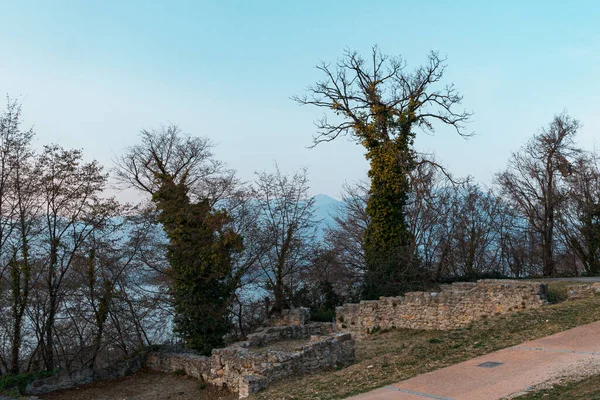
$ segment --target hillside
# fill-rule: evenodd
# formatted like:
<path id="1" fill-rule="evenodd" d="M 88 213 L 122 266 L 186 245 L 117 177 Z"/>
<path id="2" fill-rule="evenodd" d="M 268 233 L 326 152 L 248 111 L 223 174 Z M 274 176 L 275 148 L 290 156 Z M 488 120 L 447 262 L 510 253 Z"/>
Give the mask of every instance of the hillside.
<path id="1" fill-rule="evenodd" d="M 333 226 L 333 216 L 338 214 L 340 206 L 343 206 L 343 202 L 335 199 L 329 196 L 322 194 L 318 194 L 314 196 L 315 202 L 314 209 L 315 207 L 315 217 L 319 222 L 319 236 L 322 237 L 323 232 L 325 228 Z"/>

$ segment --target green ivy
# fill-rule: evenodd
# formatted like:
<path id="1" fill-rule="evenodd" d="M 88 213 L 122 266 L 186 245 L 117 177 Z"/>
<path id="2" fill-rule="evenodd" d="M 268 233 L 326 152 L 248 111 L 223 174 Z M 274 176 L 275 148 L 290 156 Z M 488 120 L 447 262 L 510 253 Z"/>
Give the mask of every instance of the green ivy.
<path id="1" fill-rule="evenodd" d="M 411 247 L 413 240 L 405 218 L 405 210 L 410 188 L 409 174 L 415 167 L 415 157 L 412 148 L 415 136 L 411 127 L 415 123 L 414 108 L 411 103 L 403 113 L 398 114 L 398 110 L 375 103 L 370 112 L 374 117 L 370 124 L 354 127 L 363 139 L 363 145 L 367 150 L 366 157 L 370 162 L 369 176 L 371 180 L 370 194 L 366 209 L 370 222 L 365 233 L 364 247 L 367 265 L 367 271 L 363 298 L 372 298 L 400 294 L 408 277 L 407 272 L 413 262 Z"/>
<path id="2" fill-rule="evenodd" d="M 228 306 L 236 286 L 236 280 L 233 275 L 231 255 L 242 248 L 242 238 L 227 227 L 231 220 L 226 212 L 213 210 L 207 200 L 201 200 L 195 203 L 190 202 L 185 185 L 174 183 L 168 179 L 164 179 L 161 188 L 152 198 L 160 210 L 159 222 L 161 222 L 170 241 L 167 253 L 171 268 L 171 276 L 173 280 L 172 292 L 175 314 L 174 320 L 175 332 L 183 338 L 187 347 L 205 355 L 210 355 L 213 348 L 223 346 L 223 336 L 229 332 Z"/>

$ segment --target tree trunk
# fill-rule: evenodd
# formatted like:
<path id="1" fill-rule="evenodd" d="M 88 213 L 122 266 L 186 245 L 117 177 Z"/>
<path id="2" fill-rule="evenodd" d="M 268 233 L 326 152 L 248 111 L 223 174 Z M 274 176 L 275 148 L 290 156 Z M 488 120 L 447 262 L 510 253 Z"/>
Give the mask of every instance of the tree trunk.
<path id="1" fill-rule="evenodd" d="M 554 218 L 555 209 L 554 206 L 554 185 L 553 172 L 548 166 L 548 177 L 549 175 L 548 184 L 546 190 L 546 201 L 544 213 L 544 224 L 543 241 L 542 245 L 543 249 L 543 272 L 544 276 L 553 276 L 556 274 L 555 267 L 553 249 L 553 240 Z"/>
<path id="2" fill-rule="evenodd" d="M 13 374 L 18 374 L 20 371 L 20 366 L 19 361 L 21 341 L 22 320 L 23 312 L 18 312 L 13 314 L 15 319 L 13 326 L 13 334 L 11 346 L 11 367 L 10 372 Z"/>
<path id="3" fill-rule="evenodd" d="M 44 358 L 45 366 L 47 371 L 51 371 L 54 370 L 54 366 L 53 331 L 55 319 L 55 308 L 56 302 L 55 295 L 51 293 L 50 302 L 50 307 L 45 326 L 45 331 Z"/>
<path id="4" fill-rule="evenodd" d="M 274 291 L 275 300 L 273 309 L 274 313 L 279 314 L 282 312 L 285 307 L 285 299 L 282 269 L 284 267 L 278 267 L 277 274 Z"/>

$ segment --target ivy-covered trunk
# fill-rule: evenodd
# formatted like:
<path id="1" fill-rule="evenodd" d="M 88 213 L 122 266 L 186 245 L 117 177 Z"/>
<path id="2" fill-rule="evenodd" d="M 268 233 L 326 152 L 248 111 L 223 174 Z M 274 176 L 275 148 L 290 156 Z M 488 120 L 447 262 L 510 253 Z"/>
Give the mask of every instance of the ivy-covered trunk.
<path id="1" fill-rule="evenodd" d="M 161 222 L 170 241 L 167 254 L 170 264 L 173 283 L 172 291 L 175 314 L 174 322 L 176 331 L 185 341 L 187 347 L 209 356 L 212 349 L 223 345 L 223 336 L 229 332 L 230 326 L 228 315 L 228 308 L 235 289 L 235 284 L 232 274 L 231 254 L 241 248 L 241 237 L 225 227 L 231 220 L 225 212 L 213 210 L 205 199 L 192 204 L 187 195 L 187 190 L 184 184 L 176 184 L 166 177 L 160 189 L 153 197 L 160 211 L 159 221 Z"/>
<path id="2" fill-rule="evenodd" d="M 411 187 L 409 176 L 415 165 L 412 147 L 414 138 L 412 127 L 415 120 L 412 102 L 406 111 L 399 114 L 392 109 L 376 103 L 370 110 L 375 120 L 364 130 L 365 138 L 362 143 L 367 149 L 366 157 L 370 163 L 369 176 L 371 180 L 370 195 L 366 209 L 371 221 L 365 233 L 365 250 L 367 271 L 363 296 L 367 298 L 377 298 L 381 296 L 397 295 L 403 291 L 411 280 L 410 276 L 414 266 L 412 245 L 413 239 L 405 218 L 406 204 Z M 397 132 L 396 136 L 390 136 L 390 131 Z M 377 99 L 378 95 L 374 93 L 373 98 Z"/>

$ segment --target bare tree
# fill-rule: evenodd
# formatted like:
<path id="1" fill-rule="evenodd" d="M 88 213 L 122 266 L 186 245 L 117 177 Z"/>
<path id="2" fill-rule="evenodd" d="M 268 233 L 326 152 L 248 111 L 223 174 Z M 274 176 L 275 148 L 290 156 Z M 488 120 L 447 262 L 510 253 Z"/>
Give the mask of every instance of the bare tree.
<path id="1" fill-rule="evenodd" d="M 368 199 L 368 184 L 364 182 L 358 182 L 352 185 L 345 183 L 341 196 L 343 201 L 336 207 L 336 211 L 333 216 L 333 225 L 325 228 L 325 242 L 330 249 L 335 252 L 340 264 L 346 267 L 348 278 L 356 283 L 362 282 L 366 268 L 366 262 L 364 250 L 364 236 L 370 221 L 370 219 L 366 212 L 366 207 Z"/>
<path id="2" fill-rule="evenodd" d="M 0 289 L 5 286 L 2 277 L 6 279 L 11 301 L 10 348 L 10 361 L 4 365 L 12 373 L 20 373 L 20 351 L 22 343 L 22 330 L 24 316 L 28 303 L 32 280 L 30 251 L 32 238 L 39 215 L 39 205 L 36 201 L 35 194 L 38 182 L 38 174 L 33 165 L 33 153 L 30 146 L 34 134 L 31 129 L 26 131 L 21 130 L 21 109 L 19 104 L 8 99 L 7 110 L 0 116 L 0 261 Z"/>
<path id="3" fill-rule="evenodd" d="M 32 134 L 20 131 L 20 121 L 21 109 L 18 103 L 7 98 L 7 107 L 0 116 L 0 254 L 4 255 L 11 253 L 5 250 L 15 225 L 13 217 L 16 215 L 15 203 L 10 201 L 10 197 L 13 192 L 10 186 L 13 179 L 13 175 L 15 155 L 15 150 L 21 147 L 29 142 Z M 3 259 L 3 267 L 0 272 L 5 272 L 7 267 L 7 260 Z"/>
<path id="4" fill-rule="evenodd" d="M 429 156 L 429 160 L 420 157 L 415 168 L 410 175 L 411 191 L 407 201 L 406 214 L 409 228 L 414 241 L 412 251 L 420 260 L 421 266 L 429 277 L 434 280 L 438 280 L 445 276 L 451 268 L 450 251 L 448 240 L 453 229 L 454 220 L 448 217 L 453 214 L 455 206 L 453 199 L 456 188 L 450 175 L 436 163 L 433 156 Z"/>
<path id="5" fill-rule="evenodd" d="M 13 191 L 12 199 L 16 213 L 16 227 L 15 234 L 11 240 L 12 256 L 10 262 L 10 268 L 13 326 L 12 330 L 11 373 L 16 374 L 20 372 L 20 350 L 22 343 L 22 333 L 24 316 L 28 306 L 30 289 L 34 280 L 33 273 L 34 255 L 32 249 L 38 243 L 42 226 L 41 203 L 37 193 L 40 183 L 40 172 L 35 164 L 33 151 L 29 148 L 29 141 L 33 132 L 29 131 L 27 135 L 29 140 L 15 147 L 15 157 L 13 161 L 13 177 L 11 186 Z"/>
<path id="6" fill-rule="evenodd" d="M 142 215 L 126 216 L 126 209 L 104 195 L 107 176 L 96 162 L 85 163 L 81 151 L 64 149 L 55 145 L 46 146 L 41 153 L 36 153 L 30 145 L 33 137 L 33 130 L 22 130 L 20 123 L 21 109 L 17 103 L 9 101 L 7 108 L 0 117 L 0 372 L 19 373 L 59 367 L 67 370 L 102 367 L 159 337 L 164 313 L 160 309 L 161 292 L 153 291 L 149 264 L 155 267 L 160 263 L 161 250 L 155 225 Z"/>
<path id="7" fill-rule="evenodd" d="M 44 242 L 43 246 L 46 252 L 45 291 L 43 302 L 43 322 L 39 327 L 40 341 L 46 370 L 53 370 L 55 366 L 54 358 L 55 348 L 55 323 L 65 294 L 63 284 L 68 279 L 73 262 L 88 238 L 110 218 L 115 216 L 116 206 L 113 200 L 105 200 L 101 198 L 107 181 L 107 176 L 96 162 L 85 163 L 79 150 L 66 150 L 56 145 L 46 146 L 40 158 L 41 178 L 40 192 L 42 197 L 45 219 Z"/>
<path id="8" fill-rule="evenodd" d="M 559 226 L 561 233 L 565 239 L 566 244 L 577 257 L 583 266 L 584 271 L 588 274 L 596 275 L 600 273 L 600 157 L 597 152 L 584 153 L 573 163 L 572 174 L 568 176 L 569 194 L 568 205 L 562 214 Z"/>
<path id="9" fill-rule="evenodd" d="M 478 186 L 467 184 L 459 188 L 456 192 L 456 213 L 448 217 L 457 219 L 450 237 L 453 255 L 452 257 L 455 264 L 455 274 L 459 276 L 476 277 L 485 273 L 500 272 L 501 247 L 499 245 L 501 235 L 504 224 L 504 202 L 491 191 L 484 192 Z"/>
<path id="10" fill-rule="evenodd" d="M 276 164 L 274 173 L 259 172 L 253 188 L 253 194 L 260 212 L 258 222 L 265 251 L 259 262 L 262 272 L 262 278 L 266 283 L 267 289 L 274 294 L 273 312 L 280 312 L 289 304 L 289 300 L 293 295 L 295 288 L 300 282 L 298 273 L 309 264 L 312 251 L 316 237 L 316 222 L 314 214 L 314 198 L 310 197 L 307 173 L 306 168 L 290 176 L 283 174 Z"/>
<path id="11" fill-rule="evenodd" d="M 556 116 L 547 128 L 543 128 L 540 133 L 536 135 L 518 152 L 513 154 L 509 161 L 508 169 L 496 176 L 496 181 L 500 187 L 503 194 L 529 223 L 541 240 L 543 275 L 550 276 L 556 274 L 555 257 L 555 223 L 557 214 L 567 199 L 567 191 L 564 185 L 565 179 L 572 171 L 572 163 L 580 151 L 574 145 L 574 138 L 580 126 L 579 122 L 565 113 Z"/>
<path id="12" fill-rule="evenodd" d="M 186 134 L 176 125 L 171 124 L 152 131 L 141 130 L 141 143 L 131 147 L 122 155 L 115 160 L 116 165 L 115 172 L 116 179 L 125 187 L 132 187 L 152 195 L 156 194 L 164 182 L 165 177 L 169 177 L 175 184 L 184 185 L 193 201 L 200 199 L 208 200 L 212 206 L 229 195 L 231 190 L 235 189 L 236 183 L 233 170 L 226 169 L 223 163 L 215 159 L 212 150 L 214 146 L 210 139 L 190 136 Z"/>

